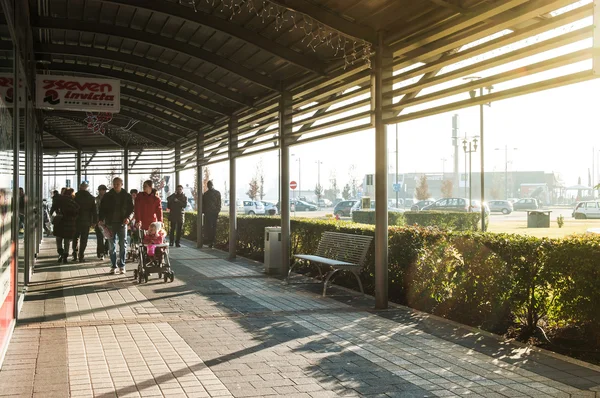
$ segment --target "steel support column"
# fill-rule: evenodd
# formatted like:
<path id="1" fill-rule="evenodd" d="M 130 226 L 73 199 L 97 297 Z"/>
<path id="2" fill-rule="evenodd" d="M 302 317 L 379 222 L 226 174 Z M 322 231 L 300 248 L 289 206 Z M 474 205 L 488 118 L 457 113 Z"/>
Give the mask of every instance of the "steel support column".
<path id="1" fill-rule="evenodd" d="M 237 239 L 237 217 L 236 210 L 237 212 L 236 203 L 236 166 L 237 144 L 238 121 L 236 117 L 231 117 L 229 123 L 229 151 L 230 195 L 229 218 L 229 260 L 236 259 Z"/>
<path id="2" fill-rule="evenodd" d="M 376 220 L 375 227 L 375 288 L 376 308 L 385 309 L 388 305 L 388 208 L 387 204 L 388 178 L 387 135 L 386 126 L 384 122 L 384 107 L 392 104 L 392 98 L 384 98 L 384 93 L 393 89 L 390 83 L 384 84 L 384 80 L 392 76 L 392 64 L 393 58 L 391 50 L 385 46 L 383 33 L 379 32 L 372 78 L 372 102 L 375 131 L 375 213 Z"/>
<path id="3" fill-rule="evenodd" d="M 80 185 L 82 181 L 81 177 L 82 173 L 82 166 L 81 168 L 82 162 L 82 152 L 81 150 L 77 150 L 76 157 L 76 180 L 74 185 L 72 186 L 74 187 L 76 193 L 79 189 L 79 185 Z"/>
<path id="4" fill-rule="evenodd" d="M 593 73 L 597 75 L 600 74 L 600 0 L 594 0 L 593 17 L 593 50 L 594 48 L 592 68 Z"/>
<path id="5" fill-rule="evenodd" d="M 179 185 L 180 185 L 180 175 L 181 155 L 181 145 L 180 143 L 176 143 L 175 148 L 175 188 Z M 173 192 L 175 192 L 174 188 Z"/>
<path id="6" fill-rule="evenodd" d="M 280 188 L 281 238 L 282 244 L 281 252 L 282 254 L 282 265 L 281 270 L 283 275 L 287 275 L 289 269 L 290 255 L 290 239 L 291 233 L 290 216 L 289 159 L 289 136 L 292 132 L 292 94 L 286 91 L 282 93 L 279 106 L 279 134 Z"/>
<path id="7" fill-rule="evenodd" d="M 123 168 L 124 184 L 124 188 L 128 193 L 129 189 L 129 150 L 128 148 L 124 148 L 123 153 Z"/>
<path id="8" fill-rule="evenodd" d="M 196 141 L 196 182 L 195 180 L 197 196 L 196 200 L 197 220 L 197 239 L 196 243 L 198 248 L 201 248 L 203 245 L 203 214 L 202 210 L 203 204 L 202 200 L 203 192 L 203 170 L 202 166 L 203 154 L 203 142 L 200 134 L 197 134 Z"/>
<path id="9" fill-rule="evenodd" d="M 24 282 L 28 286 L 33 275 L 33 264 L 34 266 L 32 245 L 34 236 L 33 235 L 32 220 L 33 222 L 32 211 L 32 180 L 31 182 L 32 174 L 32 158 L 31 153 L 33 134 L 32 116 L 27 109 L 25 109 L 24 116 L 24 156 L 25 160 L 24 179 L 25 202 L 24 217 L 24 229 L 23 233 L 25 269 Z"/>
<path id="10" fill-rule="evenodd" d="M 484 104 L 480 104 L 479 108 L 480 112 L 480 172 L 480 186 L 481 190 L 480 194 L 481 210 L 481 231 L 484 232 L 486 231 L 486 227 L 485 223 L 486 219 L 486 213 L 484 204 L 485 198 L 485 183 L 484 150 Z M 483 96 L 483 88 L 480 88 L 480 96 Z"/>

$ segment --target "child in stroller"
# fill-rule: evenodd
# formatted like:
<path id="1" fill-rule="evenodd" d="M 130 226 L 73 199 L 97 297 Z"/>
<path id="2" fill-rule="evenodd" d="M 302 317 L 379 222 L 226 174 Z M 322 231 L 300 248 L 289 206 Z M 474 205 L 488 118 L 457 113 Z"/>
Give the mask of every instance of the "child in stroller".
<path id="1" fill-rule="evenodd" d="M 138 245 L 139 251 L 138 269 L 134 271 L 134 279 L 138 279 L 139 283 L 148 281 L 149 274 L 153 273 L 157 273 L 159 278 L 163 277 L 165 282 L 174 280 L 174 273 L 171 269 L 168 254 L 168 245 L 164 241 L 166 234 L 160 222 L 154 222 L 149 227 L 145 234 L 143 230 L 139 231 L 142 243 Z"/>

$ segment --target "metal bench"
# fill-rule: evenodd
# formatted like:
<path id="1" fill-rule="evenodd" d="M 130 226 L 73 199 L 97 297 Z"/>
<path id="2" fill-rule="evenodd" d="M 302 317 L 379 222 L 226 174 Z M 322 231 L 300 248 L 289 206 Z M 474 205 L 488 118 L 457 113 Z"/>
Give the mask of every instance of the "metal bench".
<path id="1" fill-rule="evenodd" d="M 324 280 L 323 295 L 325 297 L 328 284 L 333 276 L 339 271 L 349 271 L 354 274 L 358 282 L 361 293 L 365 293 L 360 279 L 359 272 L 363 265 L 373 237 L 369 236 L 349 234 L 333 232 L 325 232 L 322 236 L 315 255 L 310 255 L 304 254 L 294 255 L 295 261 L 290 268 L 285 282 L 289 284 L 290 276 L 293 270 L 302 260 L 308 262 L 317 266 L 320 276 Z M 323 267 L 330 269 L 323 277 Z"/>

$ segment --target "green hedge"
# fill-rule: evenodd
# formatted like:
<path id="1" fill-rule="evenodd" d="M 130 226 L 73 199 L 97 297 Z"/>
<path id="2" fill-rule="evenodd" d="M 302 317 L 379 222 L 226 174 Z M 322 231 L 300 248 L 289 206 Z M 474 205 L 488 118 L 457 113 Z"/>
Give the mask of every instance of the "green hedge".
<path id="1" fill-rule="evenodd" d="M 600 241 L 600 237 L 584 235 L 560 239 L 541 239 L 527 236 L 476 232 L 451 232 L 432 227 L 406 226 L 389 228 L 389 297 L 392 301 L 497 333 L 504 333 L 514 326 L 528 336 L 540 324 L 556 327 L 568 325 L 584 328 L 600 345 Z M 322 232 L 333 231 L 355 234 L 374 235 L 374 226 L 331 220 L 291 220 L 291 253 L 315 253 Z M 262 262 L 264 247 L 264 227 L 280 225 L 279 217 L 251 217 L 239 216 L 238 221 L 238 254 Z M 371 246 L 362 275 L 366 293 L 374 293 L 374 255 Z M 216 246 L 226 250 L 228 246 L 228 216 L 219 216 Z M 342 274 L 335 282 L 356 289 L 356 281 Z M 195 216 L 186 216 L 186 231 L 195 232 Z"/>
<path id="2" fill-rule="evenodd" d="M 353 222 L 358 223 L 366 224 L 375 225 L 375 210 L 356 210 L 352 212 L 352 218 Z M 388 225 L 393 226 L 404 225 L 404 218 L 403 213 L 390 211 L 388 214 Z"/>
<path id="3" fill-rule="evenodd" d="M 417 212 L 412 211 L 408 212 L 404 212 L 404 216 L 406 225 L 433 226 L 444 229 L 456 231 L 479 231 L 481 226 L 480 223 L 481 217 L 480 213 L 466 212 L 453 212 L 431 211 L 419 211 Z M 486 217 L 486 225 L 488 221 Z"/>

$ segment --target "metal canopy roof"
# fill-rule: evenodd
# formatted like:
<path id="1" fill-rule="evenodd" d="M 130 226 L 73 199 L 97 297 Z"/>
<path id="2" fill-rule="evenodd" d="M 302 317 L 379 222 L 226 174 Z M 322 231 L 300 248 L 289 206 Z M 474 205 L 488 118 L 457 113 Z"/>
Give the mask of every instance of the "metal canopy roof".
<path id="1" fill-rule="evenodd" d="M 462 46 L 508 28 L 514 36 L 522 32 L 534 32 L 549 19 L 549 12 L 576 2 L 568 0 L 245 0 L 29 0 L 38 73 L 107 77 L 121 80 L 121 112 L 115 116 L 105 137 L 85 129 L 85 114 L 74 112 L 45 112 L 44 150 L 134 147 L 173 147 L 176 142 L 190 148 L 197 133 L 202 136 L 209 154 L 222 153 L 228 118 L 234 115 L 240 119 L 240 139 L 246 145 L 258 146 L 276 135 L 268 127 L 277 121 L 277 101 L 282 92 L 289 91 L 294 95 L 294 115 L 308 114 L 305 108 L 318 111 L 305 122 L 296 124 L 295 137 L 316 130 L 319 118 L 357 109 L 369 102 L 363 98 L 334 112 L 330 106 L 343 99 L 369 92 L 371 75 L 363 54 L 370 56 L 379 31 L 385 31 L 385 44 L 393 54 L 394 71 L 419 63 L 426 64 L 387 79 L 394 84 L 423 74 L 427 79 L 392 90 L 387 96 L 405 96 L 389 110 L 396 112 L 385 120 L 390 123 L 436 113 L 424 111 L 400 117 L 399 112 L 407 106 L 422 103 L 428 99 L 415 98 L 422 89 L 449 78 L 435 76 L 443 66 L 466 59 L 465 52 L 457 52 Z M 315 40 L 339 31 L 336 40 Z M 352 117 L 354 121 L 372 115 L 366 111 Z M 336 134 L 356 131 L 357 127 L 340 128 Z M 332 126 L 344 127 L 341 119 L 327 121 Z M 243 135 L 253 129 L 254 137 L 244 141 Z M 353 87 L 360 89 L 353 94 L 345 91 Z"/>

